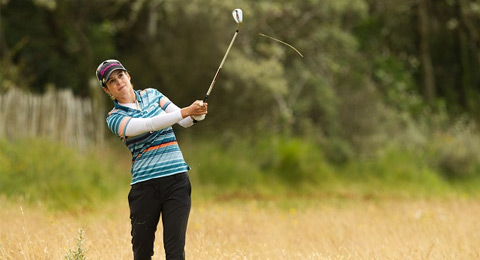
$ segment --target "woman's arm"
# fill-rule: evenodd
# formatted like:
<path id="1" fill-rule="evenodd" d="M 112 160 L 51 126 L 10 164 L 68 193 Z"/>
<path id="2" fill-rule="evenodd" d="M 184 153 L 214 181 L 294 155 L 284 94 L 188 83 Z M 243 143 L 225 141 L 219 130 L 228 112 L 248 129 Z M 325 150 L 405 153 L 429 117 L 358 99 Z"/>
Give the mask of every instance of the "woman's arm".
<path id="1" fill-rule="evenodd" d="M 134 136 L 149 132 L 155 131 L 171 126 L 176 123 L 182 120 L 183 118 L 180 110 L 177 111 L 163 114 L 149 118 L 132 118 L 126 127 L 125 132 L 125 136 Z"/>
<path id="2" fill-rule="evenodd" d="M 182 120 L 178 122 L 177 123 L 181 126 L 185 128 L 187 128 L 193 125 L 193 120 L 191 116 L 188 116 Z M 167 113 L 171 113 L 182 110 L 172 102 L 172 103 L 169 104 L 165 110 Z"/>
<path id="3" fill-rule="evenodd" d="M 201 115 L 207 113 L 207 108 L 208 104 L 200 105 L 201 101 L 196 101 L 191 105 L 181 109 L 172 102 L 164 109 L 166 113 L 149 118 L 131 118 L 127 124 L 125 130 L 125 136 L 134 136 L 142 134 L 148 132 L 156 131 L 173 125 L 173 124 L 177 123 L 184 127 L 188 127 L 194 124 L 191 115 Z"/>

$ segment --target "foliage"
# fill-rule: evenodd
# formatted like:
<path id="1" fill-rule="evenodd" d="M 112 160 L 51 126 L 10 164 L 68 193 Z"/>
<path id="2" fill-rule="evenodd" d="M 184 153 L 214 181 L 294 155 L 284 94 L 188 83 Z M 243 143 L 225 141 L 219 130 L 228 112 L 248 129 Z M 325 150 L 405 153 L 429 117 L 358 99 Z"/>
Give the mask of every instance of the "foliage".
<path id="1" fill-rule="evenodd" d="M 282 138 L 267 138 L 263 140 L 257 145 L 258 157 L 262 158 L 261 163 L 261 167 L 267 174 L 272 175 L 284 182 L 285 184 L 294 186 L 306 183 L 318 184 L 325 180 L 333 177 L 334 171 L 325 160 L 321 149 L 311 143 L 306 142 L 300 139 L 280 137 Z"/>
<path id="2" fill-rule="evenodd" d="M 375 159 L 352 162 L 341 167 L 343 177 L 354 183 L 359 182 L 364 190 L 364 193 L 375 196 L 381 196 L 385 194 L 393 194 L 405 196 L 413 196 L 415 193 L 417 196 L 440 195 L 451 192 L 449 186 L 440 173 L 435 168 L 428 164 L 425 159 L 417 154 L 391 147 L 387 149 Z"/>
<path id="3" fill-rule="evenodd" d="M 463 179 L 474 176 L 479 176 L 480 170 L 480 156 L 478 152 L 480 148 L 480 139 L 479 132 L 475 125 L 473 125 L 464 120 L 459 120 L 444 132 L 438 132 L 434 134 L 432 144 L 430 148 L 432 152 L 432 161 L 443 173 L 447 177 L 451 179 Z"/>
<path id="4" fill-rule="evenodd" d="M 12 141 L 0 140 L 0 189 L 2 194 L 12 198 L 21 198 L 33 202 L 40 201 L 55 209 L 74 209 L 94 207 L 102 200 L 107 200 L 116 196 L 122 187 L 128 186 L 129 181 L 128 168 L 123 164 L 118 164 L 114 158 L 110 158 L 111 154 L 105 151 L 92 151 L 88 154 L 84 154 L 78 151 L 60 144 L 40 139 L 25 139 Z"/>
<path id="5" fill-rule="evenodd" d="M 467 1 L 462 0 L 454 1 L 431 1 L 427 0 L 413 1 L 406 1 L 398 0 L 385 2 L 380 0 L 366 0 L 370 8 L 369 16 L 356 25 L 355 31 L 360 40 L 362 52 L 371 60 L 393 60 L 400 63 L 403 68 L 402 74 L 407 75 L 413 79 L 413 85 L 408 84 L 406 90 L 410 93 L 418 93 L 424 97 L 425 85 L 423 81 L 426 76 L 423 66 L 431 61 L 433 73 L 432 80 L 434 84 L 434 94 L 437 100 L 445 100 L 449 113 L 468 113 L 478 120 L 478 91 L 474 90 L 480 82 L 480 78 L 476 72 L 480 65 L 480 53 L 478 47 L 480 37 L 476 29 L 480 24 L 480 17 L 478 13 L 479 0 Z M 427 40 L 423 39 L 420 35 L 421 26 L 428 36 Z M 419 46 L 424 41 L 427 49 L 421 50 Z M 397 72 L 390 76 L 398 79 L 401 74 Z M 425 16 L 426 24 L 421 23 L 421 15 Z M 423 14 L 418 10 L 424 6 L 425 10 Z M 389 85 L 380 85 L 381 88 L 385 88 Z"/>
<path id="6" fill-rule="evenodd" d="M 445 175 L 445 171 L 436 159 L 441 150 L 433 150 L 438 141 L 432 134 L 429 141 L 412 143 L 417 134 L 412 133 L 401 140 L 391 140 L 390 145 L 384 147 L 375 156 L 338 163 L 330 161 L 328 153 L 336 153 L 338 150 L 328 150 L 309 139 L 299 139 L 274 135 L 263 136 L 259 141 L 240 140 L 222 135 L 213 140 L 198 140 L 192 141 L 188 137 L 184 145 L 185 156 L 192 168 L 191 177 L 194 182 L 202 187 L 210 187 L 214 194 L 223 194 L 233 192 L 245 192 L 251 196 L 258 194 L 305 194 L 329 194 L 339 195 L 345 192 L 363 196 L 399 195 L 404 196 L 425 196 L 449 194 L 469 183 L 477 183 L 480 179 L 479 174 L 465 175 L 460 174 L 462 167 L 458 167 L 459 173 L 455 175 Z M 478 165 L 478 161 L 467 157 L 460 157 L 469 165 Z M 465 188 L 465 192 L 470 192 L 470 188 Z"/>
<path id="7" fill-rule="evenodd" d="M 448 150 L 450 140 L 445 144 L 439 145 L 438 139 L 446 137 L 435 133 L 426 143 L 408 143 L 413 146 L 401 146 L 408 141 L 394 140 L 373 157 L 346 161 L 340 164 L 330 161 L 327 154 L 335 151 L 325 149 L 313 140 L 294 138 L 272 134 L 263 136 L 258 140 L 221 135 L 216 138 L 196 139 L 186 136 L 181 136 L 181 147 L 187 162 L 192 168 L 190 175 L 199 195 L 204 191 L 215 195 L 236 194 L 251 197 L 261 196 L 314 195 L 342 196 L 347 193 L 357 196 L 380 196 L 387 195 L 416 196 L 449 194 L 457 190 L 463 192 L 473 192 L 476 188 L 470 189 L 468 184 L 479 183 L 478 169 L 480 162 L 474 150 L 462 151 Z M 40 140 L 17 140 L 13 142 L 3 140 L 0 144 L 0 193 L 10 199 L 23 199 L 30 202 L 47 204 L 51 209 L 64 210 L 88 209 L 100 205 L 105 201 L 127 191 L 129 180 L 129 154 L 118 140 L 110 145 L 115 149 L 98 149 L 87 154 L 56 144 Z M 473 130 L 463 131 L 451 138 L 479 138 Z"/>
<path id="8" fill-rule="evenodd" d="M 88 86 L 98 63 L 107 58 L 115 57 L 123 61 L 132 74 L 135 85 L 141 88 L 156 87 L 182 105 L 202 96 L 204 89 L 209 85 L 235 26 L 229 14 L 233 8 L 243 8 L 245 21 L 233 52 L 220 78 L 211 107 L 235 106 L 237 110 L 256 116 L 252 120 L 261 126 L 272 125 L 273 130 L 303 132 L 303 125 L 319 125 L 329 136 L 350 126 L 336 123 L 336 118 L 348 105 L 342 106 L 351 89 L 358 89 L 358 94 L 376 87 L 386 102 L 418 114 L 422 101 L 421 57 L 418 48 L 417 18 L 418 1 L 395 1 L 361 0 L 357 1 L 317 0 L 286 3 L 279 1 L 142 1 L 89 1 L 21 0 L 2 2 L 2 39 L 0 43 L 2 51 L 2 66 L 10 69 L 1 72 L 2 88 L 11 85 L 28 86 L 32 91 L 44 90 L 48 84 L 61 88 L 71 88 L 81 96 L 91 95 Z M 428 5 L 430 21 L 428 25 L 429 38 L 437 88 L 436 94 L 439 99 L 446 100 L 449 111 L 464 112 L 476 111 L 479 92 L 474 88 L 479 82 L 478 72 L 480 55 L 476 48 L 480 36 L 469 28 L 478 28 L 478 1 L 426 1 Z M 231 112 L 217 109 L 214 117 L 237 127 L 245 126 L 244 114 L 235 114 L 232 121 Z M 259 32 L 270 35 L 292 44 L 306 55 L 303 59 L 290 49 L 266 38 L 258 36 Z M 380 101 L 367 99 L 364 105 Z M 269 111 L 264 115 L 253 111 Z"/>
<path id="9" fill-rule="evenodd" d="M 395 0 L 333 0 L 283 1 L 217 0 L 171 1 L 151 0 L 118 1 L 104 0 L 94 1 L 21 0 L 17 1 L 1 1 L 1 49 L 0 92 L 15 87 L 44 92 L 50 86 L 72 89 L 78 95 L 92 97 L 99 94 L 86 86 L 96 86 L 93 73 L 98 63 L 107 58 L 119 58 L 129 70 L 136 88 L 156 87 L 181 107 L 201 98 L 209 85 L 236 27 L 230 15 L 231 9 L 242 8 L 244 12 L 243 26 L 211 96 L 208 119 L 196 126 L 201 136 L 208 137 L 212 133 L 227 140 L 202 144 L 201 161 L 196 162 L 199 182 L 236 188 L 248 186 L 253 182 L 272 182 L 281 186 L 287 184 L 318 183 L 339 169 L 348 169 L 354 165 L 380 175 L 390 173 L 388 164 L 397 167 L 394 158 L 413 160 L 413 167 L 424 176 L 437 175 L 451 179 L 466 179 L 479 175 L 478 134 L 477 128 L 480 91 L 477 87 L 480 83 L 480 37 L 476 29 L 480 26 L 480 0 L 465 1 Z M 20 152 L 7 144 L 14 153 L 3 153 L 3 159 L 15 173 L 34 172 L 38 169 L 20 168 Z M 258 34 L 263 33 L 292 44 L 304 54 L 304 59 L 287 47 Z M 59 156 L 53 166 L 76 172 Z M 39 167 L 45 172 L 53 169 L 52 164 Z M 243 139 L 250 136 L 245 142 L 230 142 L 237 138 Z M 468 118 L 458 128 L 458 118 Z M 394 171 L 394 176 L 403 174 L 404 170 Z M 83 165 L 83 170 L 97 172 Z M 39 187 L 35 194 L 45 194 Z"/>
<path id="10" fill-rule="evenodd" d="M 85 260 L 87 259 L 85 255 L 85 254 L 88 250 L 84 248 L 84 231 L 80 229 L 79 228 L 78 235 L 79 235 L 77 239 L 76 247 L 78 247 L 74 250 L 70 249 L 65 257 L 65 260 Z"/>

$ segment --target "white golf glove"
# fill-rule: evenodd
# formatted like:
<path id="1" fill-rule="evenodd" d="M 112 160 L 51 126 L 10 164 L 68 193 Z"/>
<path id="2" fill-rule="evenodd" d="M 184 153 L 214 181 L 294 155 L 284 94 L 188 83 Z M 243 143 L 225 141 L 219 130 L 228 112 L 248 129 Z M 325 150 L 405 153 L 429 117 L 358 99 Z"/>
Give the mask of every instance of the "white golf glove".
<path id="1" fill-rule="evenodd" d="M 204 113 L 203 115 L 197 116 L 193 116 L 193 118 L 197 121 L 201 121 L 205 119 L 206 115 Z M 200 101 L 200 106 L 203 106 L 203 101 Z"/>

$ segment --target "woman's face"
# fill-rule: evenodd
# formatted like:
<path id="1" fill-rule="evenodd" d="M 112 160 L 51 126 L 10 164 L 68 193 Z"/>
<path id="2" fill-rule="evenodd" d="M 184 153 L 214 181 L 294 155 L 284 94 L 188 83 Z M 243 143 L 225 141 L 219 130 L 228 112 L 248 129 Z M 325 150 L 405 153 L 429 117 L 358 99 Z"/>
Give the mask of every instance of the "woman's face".
<path id="1" fill-rule="evenodd" d="M 133 88 L 130 81 L 131 77 L 127 72 L 120 70 L 116 70 L 112 72 L 112 73 L 106 83 L 106 87 L 104 87 L 104 91 L 108 94 L 111 94 L 117 101 L 122 102 L 130 102 L 129 98 L 133 97 L 132 96 L 132 92 Z"/>

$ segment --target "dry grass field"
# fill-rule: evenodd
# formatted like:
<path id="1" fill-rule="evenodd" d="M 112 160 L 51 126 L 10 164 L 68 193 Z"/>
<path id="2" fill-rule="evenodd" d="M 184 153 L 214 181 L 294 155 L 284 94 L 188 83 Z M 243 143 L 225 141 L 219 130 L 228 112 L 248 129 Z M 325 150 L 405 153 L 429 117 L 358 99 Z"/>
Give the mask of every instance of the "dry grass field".
<path id="1" fill-rule="evenodd" d="M 186 252 L 188 259 L 361 259 L 480 259 L 480 199 L 418 200 L 396 200 L 390 199 L 370 201 L 355 200 L 324 201 L 320 200 L 307 203 L 291 203 L 250 201 L 218 202 L 194 201 L 188 230 Z M 102 212 L 52 213 L 38 207 L 7 203 L 3 199 L 0 211 L 0 259 L 50 259 L 64 259 L 69 250 L 76 250 L 80 229 L 85 234 L 82 249 L 89 250 L 85 253 L 86 259 L 131 259 L 128 211 L 127 201 L 120 201 L 104 207 Z M 157 236 L 155 259 L 164 259 L 160 230 Z"/>

